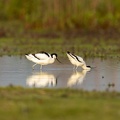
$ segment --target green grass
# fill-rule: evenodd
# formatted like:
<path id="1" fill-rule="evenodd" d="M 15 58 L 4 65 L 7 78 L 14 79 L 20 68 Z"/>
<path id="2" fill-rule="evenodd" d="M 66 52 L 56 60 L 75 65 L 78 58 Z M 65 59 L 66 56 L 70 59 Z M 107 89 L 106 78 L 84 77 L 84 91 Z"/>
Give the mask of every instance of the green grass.
<path id="1" fill-rule="evenodd" d="M 88 120 L 114 120 L 119 118 L 120 116 L 120 94 L 115 92 L 94 92 L 96 91 L 90 92 L 77 90 L 63 89 L 56 89 L 58 90 L 50 89 L 33 89 L 17 88 L 13 88 L 7 87 L 9 88 L 0 88 L 0 119 L 3 120 L 22 120 L 40 120 L 38 119 L 47 120 L 54 120 L 52 119 L 59 120 L 74 120 L 72 119 L 79 120 L 79 119 L 83 120 L 87 119 Z"/>
<path id="2" fill-rule="evenodd" d="M 86 37 L 76 38 L 72 38 L 68 40 L 68 38 L 60 37 L 62 38 L 41 38 L 21 37 L 13 37 L 9 38 L 5 37 L 4 38 L 0 38 L 0 55 L 24 55 L 27 53 L 35 53 L 37 52 L 44 51 L 52 53 L 57 52 L 59 56 L 63 57 L 66 56 L 66 51 L 70 51 L 83 57 L 92 58 L 96 57 L 105 58 L 120 58 L 120 39 L 115 40 L 111 38 L 110 38 L 106 40 L 101 38 L 98 40 L 94 38 L 90 40 Z"/>
<path id="3" fill-rule="evenodd" d="M 119 8 L 120 1 L 118 0 L 73 0 L 69 0 L 69 7 L 68 4 L 68 0 L 18 0 L 1 0 L 0 5 L 0 21 L 18 20 L 21 22 L 25 29 L 36 29 L 55 30 L 59 30 L 78 29 L 85 29 L 89 30 L 101 28 L 103 29 L 114 28 L 120 29 L 120 6 Z"/>

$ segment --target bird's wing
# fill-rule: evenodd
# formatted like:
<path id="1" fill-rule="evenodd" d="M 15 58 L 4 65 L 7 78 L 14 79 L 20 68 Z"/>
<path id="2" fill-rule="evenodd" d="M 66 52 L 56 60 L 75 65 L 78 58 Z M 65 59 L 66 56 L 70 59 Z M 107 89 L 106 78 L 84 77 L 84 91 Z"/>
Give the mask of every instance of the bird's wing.
<path id="1" fill-rule="evenodd" d="M 86 64 L 82 57 L 78 56 L 76 56 L 78 60 L 82 63 Z"/>
<path id="2" fill-rule="evenodd" d="M 71 60 L 72 57 L 75 61 L 77 61 L 86 65 L 86 64 L 82 57 L 76 55 L 69 52 L 67 52 L 67 55 L 70 60 Z"/>
<path id="3" fill-rule="evenodd" d="M 25 55 L 28 60 L 32 61 L 36 59 L 38 59 L 32 54 L 27 54 Z"/>
<path id="4" fill-rule="evenodd" d="M 71 53 L 70 52 L 71 57 L 72 57 L 77 61 L 82 62 L 80 63 L 85 63 L 85 62 L 82 57 L 75 55 Z"/>
<path id="5" fill-rule="evenodd" d="M 68 58 L 71 59 L 71 58 L 75 60 L 76 60 L 76 56 L 75 55 L 71 53 L 67 53 Z"/>
<path id="6" fill-rule="evenodd" d="M 35 55 L 38 59 L 42 60 L 40 59 L 44 60 L 42 59 L 48 59 L 51 55 L 49 53 L 43 52 L 39 52 L 41 53 L 36 53 Z"/>

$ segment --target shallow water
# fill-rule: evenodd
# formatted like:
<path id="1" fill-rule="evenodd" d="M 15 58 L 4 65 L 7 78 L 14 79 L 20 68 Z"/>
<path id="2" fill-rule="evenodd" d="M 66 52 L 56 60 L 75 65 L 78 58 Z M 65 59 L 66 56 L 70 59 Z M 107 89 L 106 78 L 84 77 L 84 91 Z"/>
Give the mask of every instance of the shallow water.
<path id="1" fill-rule="evenodd" d="M 24 57 L 21 57 L 17 56 L 13 57 L 3 56 L 4 57 L 0 57 L 0 86 L 4 87 L 7 86 L 11 85 L 18 86 L 27 87 L 34 88 L 32 87 L 42 88 L 46 87 L 47 88 L 66 88 L 81 89 L 90 91 L 94 90 L 101 91 L 107 91 L 105 90 L 112 91 L 120 91 L 120 61 L 115 59 L 104 60 L 96 59 L 87 59 L 86 61 L 87 65 L 89 65 L 95 67 L 91 71 L 87 71 L 83 70 L 80 68 L 76 71 L 73 70 L 73 67 L 68 60 L 63 59 L 59 59 L 62 61 L 62 64 L 58 63 L 57 61 L 53 64 L 45 66 L 43 66 L 43 70 L 41 72 L 39 68 L 39 65 L 35 66 L 35 70 L 32 70 L 32 65 L 35 64 L 29 61 Z"/>

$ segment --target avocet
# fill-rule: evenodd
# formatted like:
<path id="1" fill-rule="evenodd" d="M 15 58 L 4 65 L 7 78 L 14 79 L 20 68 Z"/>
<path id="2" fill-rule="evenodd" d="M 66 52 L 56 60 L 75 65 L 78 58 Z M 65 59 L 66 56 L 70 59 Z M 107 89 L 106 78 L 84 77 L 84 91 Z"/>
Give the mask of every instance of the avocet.
<path id="1" fill-rule="evenodd" d="M 79 66 L 83 68 L 85 70 L 90 70 L 92 68 L 90 66 L 86 66 L 86 64 L 84 60 L 82 60 L 84 59 L 80 57 L 71 53 L 69 51 L 66 53 L 71 63 L 74 65 L 73 69 L 77 69 L 78 67 Z"/>
<path id="2" fill-rule="evenodd" d="M 51 64 L 55 62 L 55 58 L 56 59 L 60 62 L 57 58 L 57 54 L 55 53 L 50 54 L 46 52 L 43 52 L 42 50 L 42 52 L 34 54 L 27 54 L 25 55 L 27 59 L 35 63 L 32 67 L 34 70 L 34 68 L 38 63 L 40 65 L 40 69 L 42 69 L 42 66 L 45 65 Z"/>

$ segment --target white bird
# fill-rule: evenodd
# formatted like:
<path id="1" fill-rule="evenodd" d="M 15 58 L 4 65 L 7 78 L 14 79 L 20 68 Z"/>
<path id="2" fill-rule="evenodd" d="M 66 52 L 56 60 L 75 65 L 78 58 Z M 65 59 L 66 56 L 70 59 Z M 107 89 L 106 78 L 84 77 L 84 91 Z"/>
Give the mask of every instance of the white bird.
<path id="1" fill-rule="evenodd" d="M 25 55 L 27 59 L 35 63 L 32 67 L 34 70 L 34 66 L 38 64 L 40 64 L 40 66 L 41 64 L 40 69 L 42 69 L 42 65 L 49 65 L 47 64 L 51 64 L 55 62 L 55 58 L 56 59 L 60 62 L 57 58 L 57 54 L 55 53 L 50 54 L 46 52 L 39 52 L 41 53 L 31 54 L 27 54 Z"/>
<path id="2" fill-rule="evenodd" d="M 26 83 L 28 86 L 33 87 L 39 88 L 48 87 L 53 87 L 57 84 L 57 80 L 53 74 L 50 74 L 46 72 L 39 72 L 41 73 L 36 73 L 31 76 L 27 78 Z"/>
<path id="3" fill-rule="evenodd" d="M 84 69 L 86 70 L 90 70 L 92 68 L 90 66 L 86 66 L 86 64 L 84 60 L 82 60 L 84 59 L 80 57 L 69 52 L 66 53 L 70 61 L 74 66 L 73 69 L 75 68 L 75 69 L 79 68 L 77 67 L 80 66 Z"/>
<path id="4" fill-rule="evenodd" d="M 77 71 L 72 74 L 68 80 L 67 85 L 69 87 L 71 87 L 78 84 L 82 84 L 83 81 L 85 77 L 87 72 L 89 71 L 87 70 L 82 70 L 81 72 L 77 72 Z"/>

